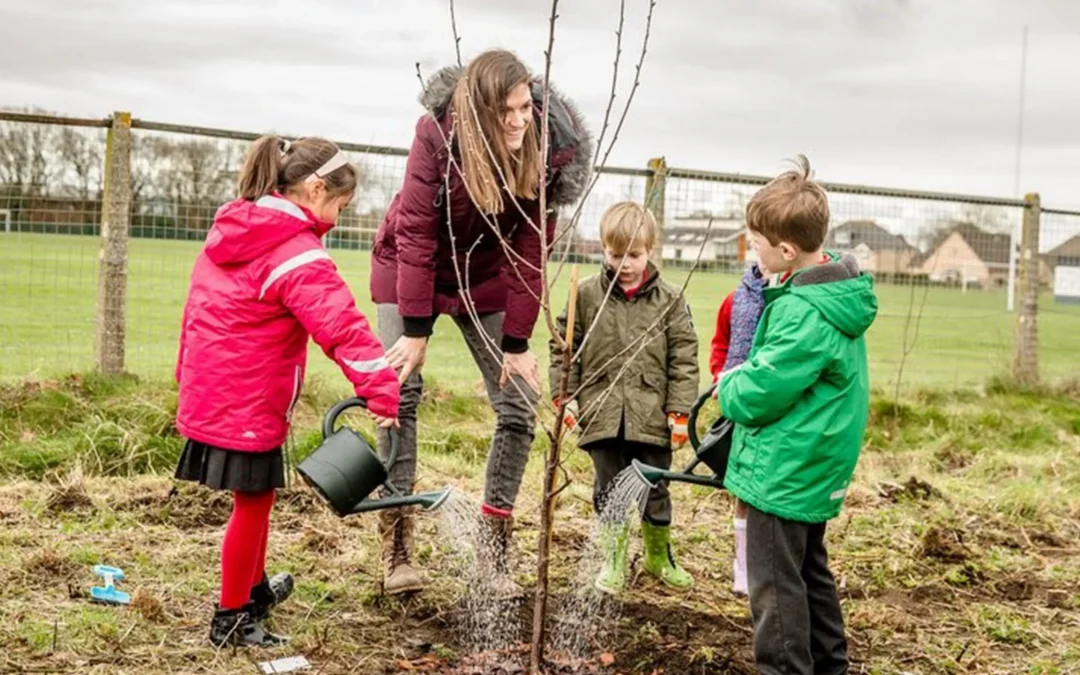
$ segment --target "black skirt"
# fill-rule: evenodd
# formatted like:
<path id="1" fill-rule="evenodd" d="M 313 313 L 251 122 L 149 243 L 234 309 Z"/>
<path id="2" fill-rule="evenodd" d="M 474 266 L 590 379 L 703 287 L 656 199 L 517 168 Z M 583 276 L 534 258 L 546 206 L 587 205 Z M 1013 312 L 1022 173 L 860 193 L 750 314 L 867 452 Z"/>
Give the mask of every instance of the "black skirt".
<path id="1" fill-rule="evenodd" d="M 282 447 L 263 452 L 253 452 L 224 449 L 194 441 L 188 440 L 181 455 L 175 475 L 177 479 L 197 482 L 211 489 L 246 492 L 263 492 L 270 489 L 285 487 L 285 472 Z"/>

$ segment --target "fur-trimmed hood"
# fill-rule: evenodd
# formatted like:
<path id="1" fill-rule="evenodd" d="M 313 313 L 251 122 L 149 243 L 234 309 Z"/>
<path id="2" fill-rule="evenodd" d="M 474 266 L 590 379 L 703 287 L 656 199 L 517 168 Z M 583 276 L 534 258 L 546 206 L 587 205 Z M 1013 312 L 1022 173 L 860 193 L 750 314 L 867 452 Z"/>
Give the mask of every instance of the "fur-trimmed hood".
<path id="1" fill-rule="evenodd" d="M 552 206 L 565 206 L 575 203 L 583 194 L 591 177 L 594 148 L 593 138 L 586 126 L 582 115 L 575 104 L 551 85 L 549 129 L 550 136 L 549 163 L 554 173 L 552 191 Z M 455 65 L 443 68 L 429 78 L 419 98 L 421 105 L 438 119 L 443 120 L 449 107 L 455 87 L 465 72 L 464 67 Z M 532 84 L 534 107 L 539 115 L 543 98 L 543 82 L 535 78 Z"/>

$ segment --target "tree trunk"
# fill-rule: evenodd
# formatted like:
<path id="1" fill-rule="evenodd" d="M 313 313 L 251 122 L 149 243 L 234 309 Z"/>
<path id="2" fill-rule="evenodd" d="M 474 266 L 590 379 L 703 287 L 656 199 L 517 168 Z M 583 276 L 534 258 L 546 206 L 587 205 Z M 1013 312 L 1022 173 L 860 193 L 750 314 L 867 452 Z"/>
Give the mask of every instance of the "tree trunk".
<path id="1" fill-rule="evenodd" d="M 571 271 L 565 342 L 560 373 L 558 405 L 555 422 L 549 436 L 549 450 L 546 457 L 543 485 L 538 553 L 537 582 L 534 609 L 533 632 L 530 660 L 530 674 L 535 675 L 542 673 L 546 627 L 547 604 L 549 592 L 549 571 L 553 531 L 555 507 L 559 490 L 555 488 L 556 478 L 561 459 L 561 443 L 565 430 L 563 424 L 572 358 L 579 269 L 575 264 Z"/>

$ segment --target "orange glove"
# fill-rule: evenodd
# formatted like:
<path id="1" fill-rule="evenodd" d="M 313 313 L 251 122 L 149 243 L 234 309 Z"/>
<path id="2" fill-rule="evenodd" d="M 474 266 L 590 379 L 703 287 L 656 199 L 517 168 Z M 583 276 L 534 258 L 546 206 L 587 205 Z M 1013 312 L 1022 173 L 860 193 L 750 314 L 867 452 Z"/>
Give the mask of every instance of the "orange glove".
<path id="1" fill-rule="evenodd" d="M 579 412 L 578 401 L 575 399 L 568 402 L 564 408 L 563 417 L 563 424 L 568 430 L 573 431 L 578 429 L 577 417 Z M 561 401 L 557 399 L 553 402 L 557 410 L 561 406 Z"/>
<path id="2" fill-rule="evenodd" d="M 671 445 L 673 449 L 679 449 L 683 447 L 689 439 L 688 434 L 688 428 L 689 414 L 672 412 L 668 414 L 668 425 L 671 432 Z"/>

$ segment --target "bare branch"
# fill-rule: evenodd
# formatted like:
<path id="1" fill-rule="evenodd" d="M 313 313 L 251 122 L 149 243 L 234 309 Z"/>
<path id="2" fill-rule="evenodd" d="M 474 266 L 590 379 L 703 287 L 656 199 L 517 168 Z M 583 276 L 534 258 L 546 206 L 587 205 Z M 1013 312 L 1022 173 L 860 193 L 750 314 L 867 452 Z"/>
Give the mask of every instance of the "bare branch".
<path id="1" fill-rule="evenodd" d="M 448 161 L 447 178 L 451 169 L 456 170 L 471 200 L 476 204 L 476 199 L 464 178 L 464 171 L 453 155 L 452 144 L 453 129 L 448 137 L 443 131 L 432 111 L 428 111 L 434 120 L 448 154 Z M 538 267 L 513 250 L 506 240 L 494 219 L 478 208 L 478 213 L 495 235 L 497 241 L 509 258 L 516 258 L 534 270 L 539 271 Z M 539 296 L 530 289 L 515 265 L 514 269 L 522 283 L 536 300 L 540 300 Z M 420 70 L 420 64 L 416 62 L 416 72 L 423 89 L 424 85 L 422 74 Z M 449 180 L 445 184 L 448 197 L 450 190 Z M 449 216 L 449 201 L 448 203 L 448 218 Z"/>
<path id="2" fill-rule="evenodd" d="M 604 401 L 614 386 L 621 378 L 635 358 L 649 342 L 657 338 L 663 332 L 656 330 L 663 321 L 667 320 L 678 299 L 683 297 L 690 280 L 698 268 L 708 235 L 707 231 L 691 269 L 680 288 L 680 293 L 663 310 L 658 318 L 639 336 L 622 350 L 611 357 L 596 369 L 596 374 L 582 381 L 577 389 L 569 398 L 576 399 L 584 388 L 596 380 L 599 374 L 605 372 L 609 365 L 617 361 L 624 360 L 621 368 L 605 392 Z M 584 417 L 593 409 L 581 410 L 581 416 Z M 624 358 L 631 349 L 635 352 L 628 358 Z"/>
<path id="3" fill-rule="evenodd" d="M 619 120 L 614 130 L 613 135 L 603 159 L 599 164 L 600 168 L 605 166 L 616 143 L 633 101 L 636 92 L 640 85 L 640 77 L 647 52 L 651 31 L 651 26 L 653 14 L 656 4 L 656 0 L 650 0 L 648 12 L 646 18 L 646 25 L 639 59 L 635 67 L 635 77 Z"/>
<path id="4" fill-rule="evenodd" d="M 484 346 L 495 361 L 501 363 L 503 359 L 503 354 L 500 345 L 496 345 L 494 338 L 484 328 L 472 297 L 470 282 L 468 275 L 472 253 L 480 242 L 479 237 L 470 247 L 466 254 L 466 271 L 463 277 L 460 264 L 455 253 L 452 257 L 453 265 L 459 288 L 459 292 L 464 301 L 466 312 L 480 335 Z M 546 427 L 540 417 L 538 410 L 532 404 L 529 397 L 515 378 L 510 378 L 510 384 L 515 387 L 535 417 L 546 430 Z M 456 236 L 453 229 L 450 200 L 446 199 L 447 225 L 452 250 L 457 252 Z M 447 190 L 449 190 L 449 170 L 452 160 L 452 153 L 448 153 L 448 168 L 446 182 Z"/>
<path id="5" fill-rule="evenodd" d="M 467 314 L 480 334 L 486 348 L 496 361 L 502 363 L 503 357 L 500 345 L 496 345 L 494 339 L 485 331 L 471 295 L 471 289 L 468 271 L 472 253 L 481 240 L 477 239 L 471 246 L 466 255 L 466 272 L 464 280 L 456 254 L 451 257 L 460 292 L 465 304 Z M 456 169 L 462 177 L 460 164 L 455 160 L 452 150 L 452 129 L 450 137 L 443 133 L 441 125 L 436 124 L 447 150 L 447 170 L 443 181 L 448 195 L 450 188 L 449 179 L 451 168 Z M 515 378 L 510 378 L 510 384 L 516 388 L 543 429 L 548 433 L 548 428 L 527 394 Z M 456 236 L 452 226 L 452 212 L 450 198 L 446 199 L 448 233 L 451 240 L 451 250 L 457 251 Z M 505 250 L 509 250 L 499 228 L 481 210 L 480 215 L 493 231 Z M 533 297 L 537 297 L 528 286 L 515 264 L 514 269 L 523 285 Z M 423 79 L 419 63 L 416 63 L 416 73 L 423 89 Z M 469 198 L 474 198 L 463 179 Z M 437 123 L 433 111 L 427 111 Z"/>
<path id="6" fill-rule="evenodd" d="M 515 193 L 508 181 L 497 159 L 480 122 L 477 110 L 470 95 L 466 95 L 470 110 L 476 127 L 483 142 L 491 163 L 495 168 L 501 182 L 514 206 L 530 226 L 537 228 L 518 201 Z M 481 210 L 481 215 L 484 221 L 495 234 L 500 245 L 509 258 L 516 258 L 535 271 L 540 269 L 515 251 L 508 243 L 496 224 Z M 472 200 L 477 203 L 465 179 L 462 167 L 454 160 L 451 164 L 457 172 Z M 452 149 L 449 139 L 443 134 L 448 152 L 452 156 Z M 417 74 L 423 88 L 424 84 L 418 63 L 416 63 Z M 525 287 L 529 286 L 514 265 L 515 270 Z M 542 297 L 528 289 L 535 299 L 542 302 Z M 451 8 L 453 12 L 453 2 Z M 442 134 L 441 126 L 439 129 Z"/>
<path id="7" fill-rule="evenodd" d="M 569 221 L 567 226 L 556 238 L 552 245 L 553 248 L 559 239 L 570 234 L 563 249 L 563 254 L 560 259 L 559 265 L 552 279 L 552 285 L 556 285 L 560 278 L 566 263 L 573 236 L 576 231 L 577 225 L 577 221 Z M 644 204 L 647 205 L 652 203 L 659 190 L 660 185 L 659 182 L 654 182 L 652 189 L 645 197 Z"/>
<path id="8" fill-rule="evenodd" d="M 454 0 L 450 0 L 449 5 L 450 15 L 458 66 L 462 66 L 462 61 L 460 47 L 460 39 L 457 27 Z"/>
<path id="9" fill-rule="evenodd" d="M 656 0 L 650 0 L 646 21 L 646 26 L 638 61 L 635 67 L 635 76 L 630 92 L 602 161 L 598 164 L 594 161 L 594 174 L 581 197 L 566 227 L 559 236 L 568 236 L 568 243 L 564 249 L 563 262 L 569 249 L 569 241 L 576 230 L 582 214 L 584 205 L 599 179 L 602 170 L 606 165 L 609 157 L 617 141 L 640 83 L 640 78 L 649 43 L 653 13 L 656 5 Z M 599 157 L 603 137 L 608 125 L 608 115 L 615 100 L 615 80 L 620 59 L 617 54 L 615 62 L 615 72 L 613 76 L 613 85 L 608 104 L 608 110 L 605 114 L 604 126 L 596 146 L 596 157 Z M 621 6 L 617 46 L 617 50 L 621 52 L 621 33 L 624 17 Z M 556 280 L 560 277 L 562 270 L 561 264 L 555 275 Z M 646 200 L 648 204 L 652 195 L 648 195 Z"/>
<path id="10" fill-rule="evenodd" d="M 902 343 L 902 352 L 897 374 L 894 395 L 894 409 L 898 409 L 904 371 L 908 357 L 915 348 L 930 288 L 929 277 L 936 271 L 940 256 L 934 256 L 934 262 L 928 275 L 927 282 L 914 323 L 914 330 L 910 344 L 907 337 L 912 324 L 915 295 L 915 284 L 911 286 L 908 309 L 904 327 Z M 900 416 L 894 416 L 894 420 L 898 425 Z"/>
<path id="11" fill-rule="evenodd" d="M 471 267 L 471 255 L 482 239 L 478 238 L 470 247 L 466 254 L 464 280 L 456 254 L 453 258 L 453 263 L 459 287 L 459 292 L 465 304 L 467 314 L 479 333 L 486 349 L 496 362 L 501 363 L 504 357 L 501 347 L 485 329 L 471 294 L 471 281 L 469 274 Z M 510 378 L 509 382 L 521 395 L 527 406 L 545 432 L 549 431 L 546 424 L 520 383 L 514 378 Z M 456 238 L 452 226 L 451 206 L 447 199 L 447 225 L 452 249 L 457 251 Z M 448 173 L 452 157 L 451 153 L 448 160 Z M 447 190 L 449 190 L 449 181 L 447 177 Z M 500 236 L 497 230 L 495 236 Z"/>
<path id="12" fill-rule="evenodd" d="M 536 271 L 540 269 L 514 250 L 506 240 L 494 219 L 479 209 L 477 210 L 484 222 L 494 234 L 498 243 L 512 264 L 515 273 L 531 296 L 539 302 L 543 303 L 542 297 L 532 290 L 518 269 L 514 258 Z M 452 129 L 450 137 L 443 132 L 432 110 L 428 112 L 436 122 L 436 126 L 447 150 L 449 159 L 447 173 L 448 177 L 451 168 L 457 172 L 471 200 L 476 204 L 476 199 L 464 178 L 463 169 L 454 157 L 452 147 Z M 423 89 L 424 83 L 419 63 L 415 63 L 416 73 Z M 450 192 L 449 180 L 445 184 L 448 196 Z M 486 137 L 481 128 L 481 136 L 487 144 Z M 503 186 L 508 185 L 503 177 Z M 448 220 L 449 218 L 449 201 L 448 203 Z"/>
<path id="13" fill-rule="evenodd" d="M 550 553 L 553 536 L 554 504 L 555 496 L 551 494 L 559 455 L 559 440 L 554 434 L 545 464 L 541 518 L 541 532 L 538 550 L 537 580 L 532 641 L 530 656 L 530 671 L 532 675 L 538 675 L 542 672 L 548 593 Z M 546 261 L 548 256 L 547 227 L 547 159 L 550 140 L 549 133 L 550 76 L 556 24 L 558 13 L 558 0 L 552 0 L 547 48 L 545 52 L 545 68 L 541 112 L 542 117 L 541 138 L 541 151 L 538 159 L 541 179 L 539 194 L 539 206 L 541 246 L 541 292 L 543 296 L 542 309 L 550 331 L 562 349 L 569 349 L 556 329 L 547 301 L 550 291 L 547 285 Z"/>
<path id="14" fill-rule="evenodd" d="M 546 210 L 547 143 L 549 138 L 548 121 L 550 55 L 545 74 L 542 110 L 542 123 L 540 165 L 541 183 L 539 193 L 539 224 L 535 223 L 522 207 L 499 162 L 481 125 L 476 107 L 470 96 L 466 97 L 469 103 L 469 109 L 488 155 L 489 159 L 510 199 L 529 227 L 533 227 L 541 237 L 541 259 L 538 267 L 511 247 L 500 229 L 481 211 L 482 218 L 495 235 L 515 273 L 525 289 L 538 303 L 548 325 L 549 331 L 555 332 L 547 297 L 546 272 L 547 253 L 546 232 L 547 217 Z M 534 291 L 518 269 L 518 261 L 541 274 L 541 289 L 539 294 Z M 476 202 L 465 180 L 462 168 L 453 158 L 452 149 L 444 135 L 453 168 L 457 171 L 471 199 Z M 423 80 L 418 62 L 416 68 L 418 78 L 424 87 Z M 553 34 L 549 39 L 549 53 L 553 39 Z"/>
<path id="15" fill-rule="evenodd" d="M 548 300 L 550 291 L 547 276 L 548 245 L 547 234 L 548 211 L 547 206 L 547 166 L 550 141 L 550 78 L 556 23 L 558 16 L 558 0 L 553 0 L 549 22 L 549 32 L 547 49 L 545 51 L 545 69 L 543 85 L 541 113 L 542 118 L 540 155 L 538 159 L 541 179 L 541 188 L 539 192 L 539 206 L 541 249 L 541 308 L 550 334 L 556 336 L 556 343 L 562 347 L 562 337 L 558 335 Z"/>
<path id="16" fill-rule="evenodd" d="M 654 9 L 656 5 L 656 0 L 650 0 L 646 21 L 646 26 L 638 62 L 635 67 L 635 77 L 629 94 L 602 161 L 593 167 L 595 172 L 592 180 L 587 187 L 570 221 L 575 224 L 580 217 L 584 204 L 595 185 L 600 174 L 600 169 L 606 166 L 609 157 L 616 143 L 633 101 L 636 92 L 640 85 L 640 77 L 647 51 L 651 32 L 651 25 Z"/>
<path id="17" fill-rule="evenodd" d="M 593 160 L 594 167 L 599 158 L 604 137 L 608 128 L 612 109 L 616 96 L 619 68 L 622 50 L 621 48 L 622 34 L 625 18 L 625 0 L 620 0 L 619 22 L 616 32 L 616 51 L 613 65 L 612 84 L 601 130 L 596 142 Z"/>
<path id="18" fill-rule="evenodd" d="M 603 311 L 606 306 L 617 283 L 617 269 L 615 279 L 614 277 L 608 287 L 599 309 L 590 326 L 579 344 L 577 353 L 574 356 L 575 359 L 580 357 L 585 347 L 588 343 Z M 642 215 L 630 241 L 634 241 L 647 219 Z M 622 257 L 618 268 L 620 270 L 631 250 L 627 248 Z M 711 219 L 707 227 L 711 229 Z"/>
<path id="19" fill-rule="evenodd" d="M 551 493 L 550 498 L 555 499 L 572 484 L 567 471 L 565 470 L 564 466 L 561 462 L 558 466 L 558 468 L 563 474 L 563 483 Z"/>
<path id="20" fill-rule="evenodd" d="M 558 0 L 551 3 L 540 109 L 540 151 L 538 159 L 541 181 L 536 214 L 531 217 L 509 184 L 502 165 L 496 159 L 492 145 L 479 122 L 479 112 L 469 99 L 469 112 L 458 110 L 452 114 L 471 114 L 482 139 L 483 147 L 511 201 L 525 221 L 517 227 L 532 227 L 540 240 L 540 261 L 535 264 L 516 251 L 509 242 L 523 236 L 532 237 L 534 233 L 520 230 L 504 233 L 496 219 L 481 211 L 482 218 L 504 252 L 512 272 L 539 305 L 553 339 L 563 356 L 563 380 L 558 388 L 565 395 L 572 360 L 580 357 L 580 346 L 574 344 L 574 322 L 568 322 L 567 336 L 561 335 L 552 316 L 550 293 L 554 282 L 549 273 L 550 256 L 563 236 L 568 237 L 564 249 L 568 251 L 583 211 L 583 205 L 597 183 L 599 171 L 591 177 L 566 230 L 558 236 L 549 235 L 548 161 L 551 143 L 551 72 L 559 5 Z M 552 429 L 537 411 L 538 407 L 549 407 L 549 397 L 541 396 L 544 404 L 534 405 L 523 389 L 526 385 L 517 376 L 510 381 L 522 394 L 551 441 L 545 460 L 532 646 L 529 672 L 540 673 L 542 665 L 555 502 L 572 481 L 560 453 L 563 440 L 562 409 L 571 397 L 562 396 Z M 502 359 L 501 347 L 484 328 L 471 291 L 471 256 L 481 243 L 481 238 L 465 243 L 464 272 L 452 221 L 451 205 L 448 198 L 446 216 L 454 269 L 466 313 L 480 334 L 480 342 L 492 357 Z M 610 96 L 601 133 L 591 160 L 596 163 L 611 129 L 621 58 L 626 1 L 621 0 Z M 637 90 L 650 34 L 655 0 L 650 0 L 642 48 L 633 85 L 603 155 L 604 164 L 611 154 Z M 673 300 L 661 313 L 646 332 L 614 358 L 633 352 L 631 358 L 636 358 L 650 341 L 661 335 L 655 328 L 668 322 L 677 301 Z M 452 151 L 453 129 L 447 134 L 440 123 L 438 128 L 448 151 L 445 181 L 448 194 L 453 170 L 464 180 L 463 166 Z M 458 64 L 462 64 L 456 14 L 455 0 L 450 0 L 450 13 Z M 540 276 L 539 294 L 525 279 L 525 269 Z M 683 291 L 697 268 L 705 242 L 683 286 Z M 612 381 L 613 386 L 626 373 L 629 363 L 624 363 Z M 595 328 L 595 319 L 582 339 L 582 345 L 587 342 Z M 558 280 L 566 261 L 565 254 L 553 279 Z M 423 86 L 418 63 L 417 74 Z M 480 153 L 479 146 L 469 152 Z M 469 190 L 469 198 L 476 201 Z M 468 183 L 462 180 L 468 192 Z"/>
<path id="21" fill-rule="evenodd" d="M 469 103 L 469 108 L 472 114 L 476 127 L 479 131 L 490 161 L 496 172 L 512 203 L 528 224 L 539 232 L 539 227 L 525 211 L 518 200 L 514 188 L 510 185 L 500 164 L 481 125 L 477 109 L 472 100 L 471 96 L 466 96 Z M 541 180 L 541 191 L 545 189 L 546 181 Z M 542 169 L 540 174 L 543 178 L 546 174 Z M 541 166 L 547 166 L 545 161 Z M 544 220 L 541 213 L 541 220 Z"/>

